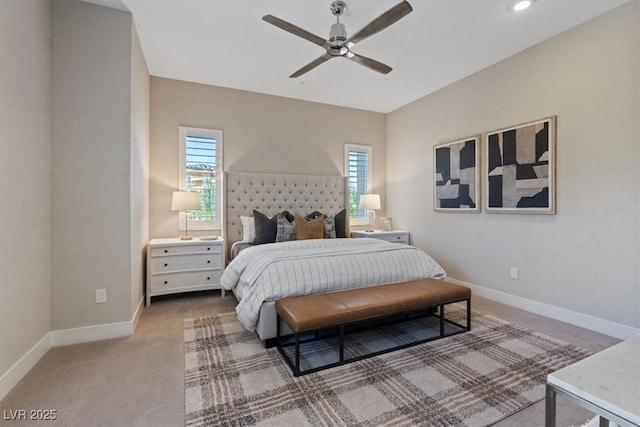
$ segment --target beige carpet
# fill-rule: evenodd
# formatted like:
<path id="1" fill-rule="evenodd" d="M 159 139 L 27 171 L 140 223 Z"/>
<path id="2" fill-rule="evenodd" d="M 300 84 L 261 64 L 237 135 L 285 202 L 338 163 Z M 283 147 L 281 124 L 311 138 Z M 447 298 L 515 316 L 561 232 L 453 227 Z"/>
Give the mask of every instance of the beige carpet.
<path id="1" fill-rule="evenodd" d="M 483 426 L 490 425 L 542 399 L 546 374 L 588 356 L 588 352 L 577 347 L 481 313 L 473 312 L 472 331 L 327 370 L 295 378 L 276 349 L 265 349 L 255 334 L 244 331 L 234 313 L 184 320 L 185 375 L 185 422 L 188 426 L 211 425 L 335 426 L 350 425 L 376 425 Z M 454 317 L 464 316 L 461 310 L 453 313 Z"/>

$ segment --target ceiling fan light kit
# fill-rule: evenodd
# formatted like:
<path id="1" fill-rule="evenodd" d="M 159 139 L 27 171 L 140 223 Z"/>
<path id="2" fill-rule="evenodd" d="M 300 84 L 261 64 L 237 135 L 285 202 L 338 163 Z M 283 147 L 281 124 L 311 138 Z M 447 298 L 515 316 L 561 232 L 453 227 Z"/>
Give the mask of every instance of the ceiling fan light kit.
<path id="1" fill-rule="evenodd" d="M 296 78 L 311 70 L 330 59 L 337 57 L 344 57 L 383 74 L 387 74 L 393 69 L 387 65 L 367 57 L 352 52 L 351 48 L 357 43 L 381 31 L 401 19 L 413 10 L 411 6 L 407 1 L 403 1 L 390 9 L 371 22 L 349 39 L 345 27 L 340 21 L 340 16 L 344 14 L 346 7 L 345 2 L 338 0 L 332 2 L 330 6 L 331 13 L 336 17 L 336 22 L 331 27 L 328 41 L 320 37 L 277 17 L 270 15 L 263 16 L 263 20 L 281 29 L 311 42 L 325 49 L 325 53 L 292 74 L 289 78 Z"/>

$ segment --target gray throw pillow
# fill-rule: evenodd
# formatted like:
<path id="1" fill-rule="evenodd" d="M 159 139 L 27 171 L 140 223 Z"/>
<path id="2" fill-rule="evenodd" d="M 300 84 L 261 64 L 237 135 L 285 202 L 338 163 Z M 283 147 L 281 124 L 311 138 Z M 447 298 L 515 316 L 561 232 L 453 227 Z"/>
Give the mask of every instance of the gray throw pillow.
<path id="1" fill-rule="evenodd" d="M 325 217 L 324 222 L 324 238 L 327 239 L 332 238 L 330 239 L 336 238 L 335 220 L 335 216 L 332 215 L 330 216 Z"/>
<path id="2" fill-rule="evenodd" d="M 255 235 L 254 244 L 259 244 L 274 243 L 276 238 L 277 224 L 277 217 L 275 214 L 271 219 L 267 216 L 256 210 L 253 210 L 253 215 L 255 223 Z"/>
<path id="3" fill-rule="evenodd" d="M 289 221 L 286 216 L 282 214 L 277 214 L 277 226 L 275 242 L 282 242 L 296 240 L 296 235 L 295 220 Z"/>
<path id="4" fill-rule="evenodd" d="M 336 238 L 345 238 L 349 237 L 347 227 L 347 212 L 345 208 L 335 215 L 335 222 Z"/>

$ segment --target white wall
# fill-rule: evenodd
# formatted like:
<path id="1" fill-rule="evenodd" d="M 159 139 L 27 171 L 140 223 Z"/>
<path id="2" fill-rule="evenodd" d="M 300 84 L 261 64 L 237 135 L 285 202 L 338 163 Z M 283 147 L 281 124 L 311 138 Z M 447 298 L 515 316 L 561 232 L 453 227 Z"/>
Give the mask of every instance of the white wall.
<path id="1" fill-rule="evenodd" d="M 131 139 L 130 178 L 130 226 L 131 248 L 131 315 L 134 314 L 143 297 L 144 287 L 146 245 L 148 241 L 149 223 L 149 120 L 150 78 L 147 66 L 140 45 L 134 23 L 132 21 L 131 40 Z"/>
<path id="2" fill-rule="evenodd" d="M 52 196 L 52 329 L 63 329 L 130 321 L 132 302 L 132 223 L 131 190 L 133 186 L 131 173 L 132 151 L 131 137 L 135 134 L 143 146 L 144 132 L 131 131 L 132 38 L 132 19 L 129 13 L 79 2 L 52 2 L 52 39 L 53 45 L 52 68 Z M 95 304 L 95 289 L 107 289 L 108 303 Z"/>
<path id="3" fill-rule="evenodd" d="M 344 167 L 344 142 L 373 145 L 373 192 L 381 193 L 383 207 L 385 200 L 385 185 L 386 120 L 383 114 L 218 87 L 152 77 L 151 83 L 150 224 L 151 238 L 178 236 L 177 214 L 169 210 L 171 193 L 178 187 L 178 129 L 180 125 L 220 129 L 224 131 L 223 169 L 231 171 L 332 175 L 342 175 Z"/>
<path id="4" fill-rule="evenodd" d="M 389 114 L 387 125 L 387 209 L 395 224 L 412 232 L 412 241 L 432 254 L 443 266 L 451 277 L 495 290 L 633 327 L 640 327 L 639 253 L 639 128 L 639 3 L 635 0 L 613 11 L 551 39 Z M 433 212 L 433 145 L 544 117 L 557 114 L 557 216 L 437 213 Z M 519 268 L 520 280 L 508 279 L 511 265 Z"/>
<path id="5" fill-rule="evenodd" d="M 4 396 L 5 374 L 26 352 L 37 344 L 50 331 L 50 214 L 51 210 L 50 187 L 50 87 L 49 2 L 31 0 L 27 1 L 0 1 L 0 263 L 0 379 L 0 399 Z"/>

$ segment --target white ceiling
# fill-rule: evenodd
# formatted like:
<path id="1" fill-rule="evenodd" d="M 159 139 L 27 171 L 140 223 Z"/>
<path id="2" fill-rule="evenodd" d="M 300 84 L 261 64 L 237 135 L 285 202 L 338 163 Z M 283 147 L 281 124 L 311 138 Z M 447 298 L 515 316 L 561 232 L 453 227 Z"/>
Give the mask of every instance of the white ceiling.
<path id="1" fill-rule="evenodd" d="M 295 80 L 287 76 L 325 52 L 322 48 L 262 21 L 262 15 L 272 14 L 326 39 L 334 19 L 329 10 L 330 0 L 85 0 L 91 2 L 132 12 L 144 53 L 151 75 L 387 113 L 622 4 L 628 0 L 537 0 L 530 9 L 518 14 L 509 10 L 510 0 L 409 0 L 414 11 L 390 27 L 356 45 L 353 51 L 385 63 L 394 68 L 388 75 L 379 74 L 344 58 L 334 58 Z M 350 36 L 400 1 L 398 0 L 346 0 L 347 9 L 341 20 Z"/>

